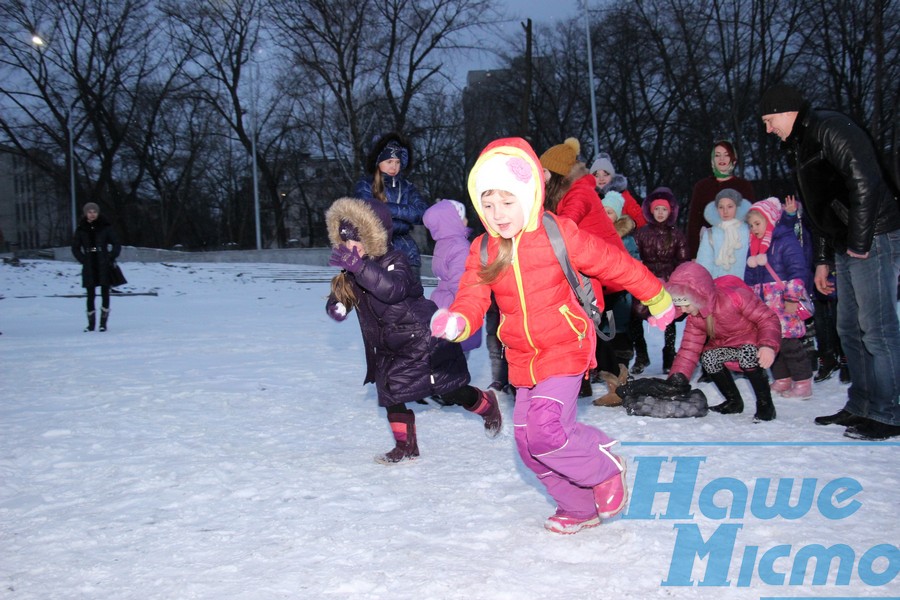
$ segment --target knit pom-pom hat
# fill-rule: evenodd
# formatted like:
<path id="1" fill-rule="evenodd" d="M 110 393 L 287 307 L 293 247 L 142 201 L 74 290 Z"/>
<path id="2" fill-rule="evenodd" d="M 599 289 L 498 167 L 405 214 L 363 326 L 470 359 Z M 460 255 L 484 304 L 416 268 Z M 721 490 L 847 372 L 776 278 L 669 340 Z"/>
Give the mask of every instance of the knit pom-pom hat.
<path id="1" fill-rule="evenodd" d="M 753 204 L 748 212 L 748 218 L 751 212 L 755 211 L 763 217 L 766 223 L 766 229 L 762 239 L 752 234 L 750 238 L 750 255 L 747 260 L 747 265 L 751 267 L 764 266 L 767 264 L 767 260 L 766 253 L 772 241 L 772 234 L 775 226 L 781 217 L 782 211 L 782 205 L 778 198 L 774 197 L 770 197 Z"/>
<path id="2" fill-rule="evenodd" d="M 564 177 L 570 174 L 573 167 L 578 160 L 578 155 L 580 151 L 580 143 L 575 137 L 570 137 L 565 140 L 563 144 L 559 144 L 551 147 L 542 154 L 540 158 L 540 162 L 542 166 L 552 172 L 560 175 Z"/>

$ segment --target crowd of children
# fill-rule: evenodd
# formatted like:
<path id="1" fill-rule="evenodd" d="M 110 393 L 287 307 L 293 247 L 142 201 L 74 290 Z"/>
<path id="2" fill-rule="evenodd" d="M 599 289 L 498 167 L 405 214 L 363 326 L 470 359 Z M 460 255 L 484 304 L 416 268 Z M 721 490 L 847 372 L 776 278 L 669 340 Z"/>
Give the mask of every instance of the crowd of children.
<path id="1" fill-rule="evenodd" d="M 418 458 L 414 412 L 405 405 L 430 396 L 480 415 L 490 437 L 503 427 L 498 393 L 514 394 L 513 429 L 519 457 L 545 487 L 558 509 L 544 524 L 549 531 L 567 534 L 590 528 L 620 512 L 626 503 L 625 461 L 609 450 L 616 441 L 605 432 L 577 421 L 577 400 L 592 381 L 606 381 L 608 393 L 593 403 L 607 407 L 621 404 L 614 392 L 632 374 L 640 374 L 650 365 L 643 322 L 664 331 L 661 369 L 673 386 L 687 387 L 698 365 L 725 400 L 710 409 L 723 414 L 741 413 L 745 406 L 731 372 L 743 373 L 756 395 L 755 421 L 769 421 L 777 417 L 773 397 L 810 399 L 814 384 L 838 370 L 840 345 L 826 311 L 834 298 L 817 297 L 812 282 L 812 237 L 803 220 L 802 205 L 792 196 L 754 201 L 752 185 L 734 174 L 737 157 L 729 141 L 716 142 L 711 159 L 714 176 L 695 185 L 687 234 L 679 225 L 679 202 L 669 187 L 657 187 L 639 203 L 607 154 L 598 155 L 589 169 L 579 157 L 580 145 L 573 137 L 537 156 L 528 142 L 519 138 L 496 139 L 483 150 L 468 176 L 469 203 L 441 199 L 429 207 L 405 174 L 411 164 L 412 148 L 402 135 L 393 132 L 376 140 L 368 159 L 369 174 L 358 182 L 353 198 L 337 199 L 325 216 L 333 251 L 330 264 L 341 268 L 326 303 L 327 315 L 340 322 L 355 308 L 364 339 L 367 370 L 364 381 L 376 384 L 379 405 L 385 408 L 396 447 L 375 459 L 386 465 Z M 593 282 L 600 311 L 608 307 L 615 317 L 600 344 L 594 324 L 577 300 L 543 222 L 555 219 L 573 269 Z M 468 351 L 480 346 L 485 325 L 493 381 L 486 392 L 469 385 Z M 423 223 L 434 241 L 432 272 L 439 282 L 428 300 L 420 280 L 421 257 L 411 229 Z M 472 241 L 467 210 L 478 216 L 485 233 Z M 819 342 L 818 374 L 808 352 L 813 329 Z M 676 348 L 675 320 L 686 320 L 680 348 Z M 819 308 L 813 327 L 812 308 Z"/>

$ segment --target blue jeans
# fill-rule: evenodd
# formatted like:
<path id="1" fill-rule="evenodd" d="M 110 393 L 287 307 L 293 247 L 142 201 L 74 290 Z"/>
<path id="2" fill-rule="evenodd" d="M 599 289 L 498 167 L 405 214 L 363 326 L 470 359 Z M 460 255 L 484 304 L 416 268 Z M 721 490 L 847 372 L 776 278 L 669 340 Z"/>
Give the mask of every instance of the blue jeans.
<path id="1" fill-rule="evenodd" d="M 835 256 L 838 294 L 837 311 L 837 329 L 843 351 L 846 356 L 851 379 L 846 410 L 853 414 L 892 425 L 900 425 L 900 330 L 896 300 L 898 276 L 900 272 L 900 230 L 875 236 L 868 258 L 860 259 L 841 254 Z"/>

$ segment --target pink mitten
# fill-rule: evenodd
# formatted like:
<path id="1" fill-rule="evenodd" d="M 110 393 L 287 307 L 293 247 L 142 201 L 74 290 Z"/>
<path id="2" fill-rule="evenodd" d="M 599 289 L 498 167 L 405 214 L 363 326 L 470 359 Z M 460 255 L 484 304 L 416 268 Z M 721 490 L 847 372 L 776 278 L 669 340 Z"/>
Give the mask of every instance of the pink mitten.
<path id="1" fill-rule="evenodd" d="M 431 332 L 434 337 L 439 337 L 453 341 L 465 330 L 465 319 L 460 315 L 443 308 L 437 310 L 430 321 L 430 326 Z"/>
<path id="2" fill-rule="evenodd" d="M 673 322 L 677 315 L 674 305 L 670 304 L 664 311 L 657 315 L 648 318 L 648 323 L 652 326 L 664 331 L 668 325 Z"/>

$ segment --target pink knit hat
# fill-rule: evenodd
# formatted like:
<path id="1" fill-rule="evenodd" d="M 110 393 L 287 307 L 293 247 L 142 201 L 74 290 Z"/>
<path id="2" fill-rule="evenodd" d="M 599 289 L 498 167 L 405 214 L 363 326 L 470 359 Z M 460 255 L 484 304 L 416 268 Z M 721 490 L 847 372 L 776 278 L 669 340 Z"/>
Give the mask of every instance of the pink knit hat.
<path id="1" fill-rule="evenodd" d="M 770 197 L 754 203 L 748 211 L 748 217 L 751 211 L 756 211 L 766 220 L 766 230 L 764 235 L 761 239 L 751 234 L 750 245 L 750 255 L 747 261 L 748 266 L 753 267 L 767 265 L 767 260 L 766 253 L 771 243 L 773 230 L 778 221 L 780 220 L 783 208 L 779 199 L 775 197 Z"/>

